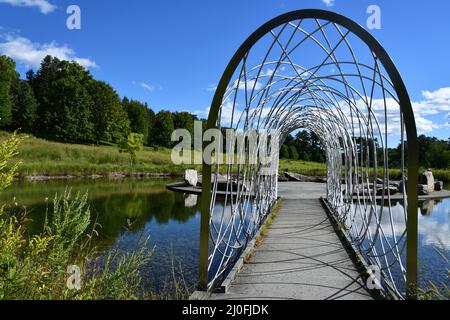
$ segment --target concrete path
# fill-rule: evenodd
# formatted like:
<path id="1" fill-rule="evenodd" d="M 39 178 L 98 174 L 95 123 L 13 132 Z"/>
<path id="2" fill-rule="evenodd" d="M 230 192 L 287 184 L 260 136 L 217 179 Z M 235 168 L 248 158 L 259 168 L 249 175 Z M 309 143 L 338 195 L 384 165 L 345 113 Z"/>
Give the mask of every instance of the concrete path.
<path id="1" fill-rule="evenodd" d="M 318 199 L 325 194 L 326 184 L 306 183 L 279 183 L 279 193 L 282 198 L 281 211 L 260 247 L 256 248 L 251 262 L 245 265 L 226 294 L 213 294 L 212 299 L 228 299 L 232 300 L 259 299 L 304 299 L 313 300 L 336 299 L 371 299 L 370 295 L 364 286 L 359 274 L 342 245 Z"/>

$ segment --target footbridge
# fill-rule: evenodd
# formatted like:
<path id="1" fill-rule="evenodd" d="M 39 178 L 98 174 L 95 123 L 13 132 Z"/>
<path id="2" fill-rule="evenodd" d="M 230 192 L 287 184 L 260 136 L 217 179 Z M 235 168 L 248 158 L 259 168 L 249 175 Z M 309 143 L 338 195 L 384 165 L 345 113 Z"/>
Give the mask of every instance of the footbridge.
<path id="1" fill-rule="evenodd" d="M 342 298 L 371 299 L 366 278 L 379 278 L 376 286 L 381 296 L 401 299 L 414 298 L 417 279 L 417 208 L 418 162 L 416 125 L 410 100 L 402 78 L 388 54 L 375 38 L 361 26 L 344 16 L 321 10 L 301 10 L 284 14 L 266 23 L 252 34 L 237 51 L 227 66 L 215 92 L 207 123 L 207 129 L 232 130 L 243 133 L 256 132 L 256 148 L 251 146 L 250 139 L 244 139 L 244 147 L 238 150 L 233 146 L 224 153 L 216 152 L 204 160 L 201 196 L 201 224 L 199 290 L 214 298 L 224 299 L 263 298 L 296 299 L 310 298 L 325 299 Z M 327 165 L 327 183 L 302 189 L 294 184 L 278 183 L 279 147 L 288 135 L 299 130 L 310 130 L 318 135 L 325 149 Z M 243 268 L 238 266 L 279 199 L 281 210 L 266 237 Z M 400 201 L 391 199 L 390 182 L 393 172 L 403 185 Z M 401 162 L 390 168 L 388 148 L 399 144 Z M 267 149 L 270 155 L 270 163 L 263 161 L 260 150 Z M 234 154 L 240 151 L 245 155 L 238 161 L 234 161 Z M 237 268 L 242 271 L 232 277 Z M 262 140 L 262 132 L 269 138 Z"/>

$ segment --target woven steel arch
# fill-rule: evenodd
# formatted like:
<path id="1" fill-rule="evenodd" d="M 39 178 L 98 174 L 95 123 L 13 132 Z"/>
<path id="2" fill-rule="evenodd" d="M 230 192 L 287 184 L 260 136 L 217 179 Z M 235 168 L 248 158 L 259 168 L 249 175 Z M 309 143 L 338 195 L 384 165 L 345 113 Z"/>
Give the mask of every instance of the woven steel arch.
<path id="1" fill-rule="evenodd" d="M 343 224 L 352 243 L 367 265 L 377 265 L 382 271 L 384 291 L 390 291 L 401 297 L 411 297 L 417 282 L 417 251 L 418 163 L 416 126 L 412 106 L 404 83 L 394 64 L 382 46 L 363 28 L 346 17 L 324 10 L 300 10 L 284 14 L 266 23 L 252 34 L 237 51 L 229 63 L 217 87 L 209 113 L 207 129 L 230 128 L 238 132 L 265 133 L 282 143 L 289 133 L 299 129 L 307 129 L 317 134 L 326 150 L 328 171 L 327 180 L 327 201 L 338 221 Z M 216 152 L 213 166 L 208 160 L 203 163 L 203 176 L 199 289 L 211 290 L 223 279 L 247 244 L 255 234 L 277 199 L 278 173 L 262 174 L 260 163 L 252 163 L 249 158 L 259 156 L 258 150 L 246 149 L 248 158 L 238 164 L 224 162 L 222 154 Z M 403 206 L 396 205 L 391 199 L 389 188 L 391 183 L 387 149 L 396 141 L 401 143 L 400 181 L 408 181 L 403 190 Z M 278 151 L 271 150 L 272 161 L 278 164 Z M 220 178 L 225 188 L 220 190 Z M 257 149 L 264 147 L 259 141 Z"/>

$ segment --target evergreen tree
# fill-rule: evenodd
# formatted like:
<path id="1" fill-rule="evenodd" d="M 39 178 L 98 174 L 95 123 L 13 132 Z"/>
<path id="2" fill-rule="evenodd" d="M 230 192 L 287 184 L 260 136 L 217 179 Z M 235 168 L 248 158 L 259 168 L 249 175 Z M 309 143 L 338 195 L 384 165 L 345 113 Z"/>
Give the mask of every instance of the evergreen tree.
<path id="1" fill-rule="evenodd" d="M 289 147 L 289 151 L 290 159 L 297 160 L 299 159 L 299 155 L 296 147 L 294 146 L 296 145 L 292 145 Z"/>
<path id="2" fill-rule="evenodd" d="M 13 82 L 18 80 L 19 77 L 16 71 L 16 65 L 14 61 L 10 58 L 6 56 L 0 56 L 0 127 L 5 128 L 9 127 L 12 123 L 12 107 L 13 103 L 11 95 L 11 89 Z"/>
<path id="3" fill-rule="evenodd" d="M 168 111 L 163 110 L 156 114 L 155 119 L 154 125 L 152 129 L 152 144 L 159 146 L 166 147 L 171 147 L 172 144 L 171 139 L 172 132 L 174 131 L 174 124 L 173 120 L 172 113 Z"/>
<path id="4" fill-rule="evenodd" d="M 102 140 L 116 142 L 130 133 L 130 125 L 126 123 L 128 116 L 123 110 L 119 96 L 113 88 L 108 84 L 102 81 L 92 80 L 88 86 L 89 91 L 93 104 L 92 118 L 94 127 L 93 132 L 95 139 L 98 143 Z M 121 118 L 126 118 L 122 120 Z"/>
<path id="5" fill-rule="evenodd" d="M 295 140 L 295 145 L 297 148 L 299 156 L 299 159 L 307 161 L 311 161 L 312 155 L 310 141 L 311 138 L 308 130 L 302 130 L 297 133 Z"/>
<path id="6" fill-rule="evenodd" d="M 193 136 L 194 128 L 194 121 L 198 120 L 197 116 L 194 115 L 188 112 L 176 112 L 174 113 L 173 114 L 173 118 L 174 128 L 177 129 L 187 129 Z"/>
<path id="7" fill-rule="evenodd" d="M 194 131 L 194 121 L 198 121 L 198 117 L 188 112 L 176 112 L 172 114 L 173 116 L 174 129 L 187 129 L 189 132 L 192 138 L 192 143 L 193 145 Z M 224 146 L 226 146 L 226 128 L 222 128 L 222 132 L 224 139 Z"/>
<path id="8" fill-rule="evenodd" d="M 148 135 L 146 141 L 145 139 L 145 144 L 150 146 L 151 144 L 152 146 L 152 134 L 155 121 L 155 117 L 156 117 L 155 113 L 152 109 L 148 109 L 147 117 L 148 119 Z"/>
<path id="9" fill-rule="evenodd" d="M 94 132 L 94 127 L 92 119 L 92 109 L 93 105 L 91 97 L 87 89 L 87 85 L 92 79 L 91 73 L 75 62 L 62 61 L 55 57 L 47 56 L 42 62 L 41 67 L 31 80 L 38 105 L 37 113 L 38 119 L 37 134 L 43 137 L 60 141 L 83 142 L 95 141 Z"/>
<path id="10" fill-rule="evenodd" d="M 28 133 L 32 133 L 34 129 L 35 122 L 37 117 L 37 103 L 32 89 L 28 82 L 23 80 L 16 80 L 11 89 L 11 93 L 13 105 L 12 108 L 12 129 L 20 129 L 24 132 Z"/>
<path id="11" fill-rule="evenodd" d="M 289 159 L 289 150 L 287 146 L 283 144 L 280 149 L 280 158 L 285 159 Z"/>
<path id="12" fill-rule="evenodd" d="M 146 103 L 144 104 L 138 101 L 133 100 L 129 100 L 129 99 L 125 97 L 122 102 L 123 108 L 127 113 L 130 120 L 131 131 L 137 133 L 142 134 L 144 138 L 144 141 L 148 141 L 149 129 L 149 124 L 150 118 L 148 106 Z"/>
<path id="13" fill-rule="evenodd" d="M 111 121 L 109 126 L 108 131 L 111 137 L 111 142 L 119 143 L 131 133 L 130 122 L 128 115 L 121 105 L 120 108 L 113 108 L 111 116 Z"/>
<path id="14" fill-rule="evenodd" d="M 311 160 L 317 162 L 325 162 L 326 159 L 325 150 L 319 138 L 314 132 L 310 132 L 310 136 L 311 156 Z"/>

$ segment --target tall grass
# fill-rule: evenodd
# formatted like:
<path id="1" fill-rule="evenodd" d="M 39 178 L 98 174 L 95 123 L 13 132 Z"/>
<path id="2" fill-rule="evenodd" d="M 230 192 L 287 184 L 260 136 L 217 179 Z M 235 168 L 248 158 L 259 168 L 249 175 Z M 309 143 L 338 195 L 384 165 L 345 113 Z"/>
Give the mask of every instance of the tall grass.
<path id="1" fill-rule="evenodd" d="M 124 255 L 108 254 L 103 263 L 96 263 L 97 252 L 96 248 L 91 246 L 91 239 L 96 234 L 95 230 L 87 230 L 91 223 L 89 207 L 87 203 L 87 193 L 72 195 L 68 189 L 63 195 L 54 197 L 53 210 L 48 214 L 43 233 L 28 238 L 26 230 L 26 214 L 21 215 L 3 212 L 0 218 L 0 282 L 0 299 L 41 300 L 80 299 L 136 299 L 142 296 L 141 280 L 139 270 L 151 258 L 151 251 L 147 251 L 145 241 L 135 250 Z M 67 286 L 70 275 L 67 271 L 69 266 L 76 266 L 80 269 L 81 281 L 81 287 L 77 290 Z"/>
<path id="2" fill-rule="evenodd" d="M 307 162 L 309 161 L 294 160 L 280 159 L 279 168 L 279 172 L 289 172 L 301 174 L 309 176 L 327 176 L 327 167 L 325 163 Z"/>
<path id="3" fill-rule="evenodd" d="M 167 149 L 155 149 L 147 147 L 138 153 L 137 158 L 137 164 L 132 168 L 130 167 L 128 154 L 120 153 L 116 146 L 95 146 L 61 143 L 44 140 L 33 137 L 29 137 L 20 145 L 18 158 L 23 162 L 18 171 L 20 177 L 32 175 L 46 175 L 61 176 L 65 175 L 80 176 L 84 176 L 96 174 L 106 175 L 110 173 L 124 173 L 126 174 L 136 172 L 143 173 L 166 174 L 180 174 L 186 169 L 193 166 L 182 166 L 174 165 L 171 160 L 171 152 Z M 0 141 L 7 139 L 12 136 L 10 133 L 0 131 Z"/>
<path id="4" fill-rule="evenodd" d="M 423 288 L 419 288 L 419 299 L 424 300 L 450 300 L 450 289 L 448 285 L 450 276 L 450 269 L 447 268 L 446 273 L 441 276 L 443 280 L 441 285 L 436 285 L 433 281 L 429 281 L 427 286 Z M 449 261 L 444 252 L 439 248 L 434 247 L 434 249 L 439 258 L 448 266 L 449 265 Z M 445 245 L 442 244 L 442 247 L 445 248 Z"/>
<path id="5" fill-rule="evenodd" d="M 55 195 L 52 208 L 47 214 L 43 233 L 31 237 L 27 236 L 27 219 L 26 212 L 19 208 L 10 208 L 0 207 L 0 299 L 16 300 L 79 299 L 135 299 L 142 295 L 139 269 L 151 258 L 151 252 L 147 251 L 145 241 L 135 250 L 124 255 L 107 255 L 104 264 L 95 264 L 97 254 L 96 249 L 91 246 L 91 239 L 96 233 L 95 229 L 89 230 L 91 219 L 87 193 L 73 195 L 68 189 L 61 195 Z M 1 178 L 0 192 L 10 185 L 19 167 L 19 163 L 12 160 L 22 139 L 13 135 L 0 144 L 0 174 Z M 70 276 L 67 271 L 69 266 L 76 266 L 80 272 L 80 287 L 67 286 Z"/>
<path id="6" fill-rule="evenodd" d="M 96 174 L 105 175 L 112 173 L 122 173 L 126 174 L 137 173 L 180 175 L 187 169 L 201 170 L 201 165 L 176 165 L 171 161 L 171 149 L 145 147 L 137 155 L 137 164 L 131 168 L 128 154 L 120 153 L 117 146 L 111 145 L 94 146 L 59 143 L 30 137 L 20 144 L 18 157 L 23 163 L 18 170 L 19 177 L 42 175 L 59 176 L 87 176 Z M 309 176 L 327 176 L 327 164 L 298 160 L 280 159 L 279 172 L 288 172 L 297 173 Z M 450 182 L 450 170 L 437 169 L 433 171 L 435 179 L 446 183 Z M 392 167 L 389 171 L 390 179 L 398 181 L 401 177 L 401 170 Z M 0 131 L 0 141 L 11 137 L 10 133 Z M 369 175 L 373 176 L 373 169 L 369 169 Z M 224 165 L 222 173 L 226 173 L 227 169 Z M 377 175 L 381 176 L 383 174 L 380 169 Z"/>

